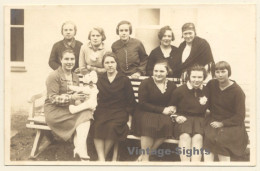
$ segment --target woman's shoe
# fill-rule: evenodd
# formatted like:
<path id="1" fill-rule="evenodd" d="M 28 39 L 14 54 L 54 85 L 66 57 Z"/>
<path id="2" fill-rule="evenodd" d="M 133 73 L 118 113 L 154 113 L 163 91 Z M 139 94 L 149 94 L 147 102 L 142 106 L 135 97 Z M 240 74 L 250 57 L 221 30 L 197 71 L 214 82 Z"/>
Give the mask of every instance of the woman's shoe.
<path id="1" fill-rule="evenodd" d="M 83 161 L 90 161 L 90 157 L 89 156 L 81 157 L 79 153 L 76 148 L 74 148 L 73 155 L 74 158 L 76 158 L 76 156 L 80 158 L 82 162 Z"/>
<path id="2" fill-rule="evenodd" d="M 142 155 L 140 155 L 137 159 L 136 161 L 138 162 L 142 162 Z"/>

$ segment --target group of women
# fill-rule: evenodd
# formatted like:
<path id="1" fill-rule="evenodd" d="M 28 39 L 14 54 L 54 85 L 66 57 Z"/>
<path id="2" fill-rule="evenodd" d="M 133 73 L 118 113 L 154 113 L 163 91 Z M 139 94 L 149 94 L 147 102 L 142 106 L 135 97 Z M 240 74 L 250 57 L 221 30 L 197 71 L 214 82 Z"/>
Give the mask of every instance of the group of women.
<path id="1" fill-rule="evenodd" d="M 46 122 L 54 133 L 65 141 L 74 136 L 75 153 L 83 160 L 89 160 L 86 144 L 86 138 L 88 131 L 90 117 L 87 111 L 83 111 L 76 114 L 69 113 L 68 105 L 73 103 L 77 100 L 84 100 L 88 97 L 79 93 L 74 93 L 68 90 L 68 85 L 79 85 L 78 77 L 73 72 L 85 73 L 91 71 L 95 71 L 99 74 L 97 85 L 99 91 L 97 101 L 98 105 L 94 111 L 94 119 L 91 125 L 95 145 L 99 161 L 105 161 L 109 151 L 116 142 L 125 140 L 129 130 L 127 123 L 129 115 L 133 115 L 132 127 L 134 134 L 141 137 L 141 149 L 157 149 L 166 139 L 174 136 L 179 139 L 179 147 L 189 149 L 195 148 L 199 149 L 204 148 L 211 152 L 209 155 L 204 155 L 204 161 L 214 161 L 214 154 L 218 155 L 220 161 L 230 161 L 230 155 L 243 155 L 248 140 L 244 125 L 245 109 L 245 96 L 242 90 L 234 81 L 229 79 L 231 72 L 230 65 L 222 60 L 215 65 L 209 45 L 206 40 L 198 37 L 193 23 L 187 23 L 183 25 L 182 30 L 183 43 L 177 48 L 170 44 L 174 39 L 174 34 L 169 26 L 162 27 L 157 35 L 160 40 L 160 46 L 154 49 L 148 57 L 140 40 L 130 37 L 132 30 L 132 24 L 127 21 L 122 21 L 117 25 L 116 32 L 120 38 L 111 45 L 112 52 L 108 52 L 103 42 L 106 38 L 103 28 L 93 28 L 89 33 L 88 38 L 90 42 L 84 46 L 74 38 L 77 28 L 72 22 L 65 22 L 60 30 L 65 39 L 58 42 L 52 48 L 49 64 L 54 70 L 46 80 L 47 92 L 47 97 L 45 105 Z M 128 77 L 137 78 L 142 75 L 151 76 L 142 82 L 139 88 L 139 100 L 136 104 L 132 86 Z M 184 77 L 187 83 L 177 87 L 173 82 L 168 80 L 167 77 Z M 201 154 L 189 157 L 181 155 L 181 161 L 201 161 Z M 204 81 L 208 74 L 211 70 L 214 78 L 204 86 Z M 143 154 L 138 157 L 138 161 L 149 161 L 149 154 Z M 171 114 L 175 115 L 175 123 L 172 122 Z"/>

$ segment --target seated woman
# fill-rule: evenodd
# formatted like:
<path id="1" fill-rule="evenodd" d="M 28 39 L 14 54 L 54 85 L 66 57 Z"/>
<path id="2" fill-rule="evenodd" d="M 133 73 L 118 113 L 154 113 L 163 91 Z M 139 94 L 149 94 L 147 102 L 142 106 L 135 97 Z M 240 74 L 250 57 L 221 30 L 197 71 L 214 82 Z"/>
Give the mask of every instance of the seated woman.
<path id="1" fill-rule="evenodd" d="M 180 78 L 182 74 L 186 72 L 188 68 L 189 68 L 195 64 L 198 64 L 207 67 L 208 74 L 211 70 L 211 67 L 214 63 L 214 61 L 210 46 L 208 42 L 204 39 L 201 38 L 196 35 L 195 25 L 192 23 L 185 23 L 182 27 L 182 37 L 183 37 L 185 41 L 180 44 L 179 49 L 178 61 L 182 62 L 177 67 L 175 71 L 176 75 Z M 185 78 L 185 76 L 182 77 Z"/>
<path id="2" fill-rule="evenodd" d="M 147 79 L 143 80 L 139 88 L 139 102 L 138 107 L 134 115 L 132 128 L 135 135 L 141 136 L 141 149 L 155 150 L 163 143 L 165 139 L 173 136 L 173 124 L 169 115 L 175 113 L 175 108 L 172 106 L 168 106 L 168 103 L 171 97 L 171 95 L 176 86 L 172 81 L 167 81 L 166 77 L 169 71 L 169 67 L 165 61 L 163 62 L 157 62 L 154 67 L 153 72 L 153 76 Z M 146 153 L 141 155 L 138 159 L 138 161 L 149 161 L 149 154 Z"/>
<path id="3" fill-rule="evenodd" d="M 103 42 L 106 38 L 105 33 L 103 29 L 99 27 L 93 27 L 89 33 L 88 37 L 89 38 L 87 39 L 91 41 L 87 44 L 85 44 L 81 47 L 79 57 L 79 68 L 82 74 L 83 73 L 84 74 L 91 71 L 96 71 L 98 75 L 99 74 L 106 72 L 102 64 L 102 60 L 104 55 L 106 52 L 107 51 Z"/>
<path id="4" fill-rule="evenodd" d="M 175 75 L 174 69 L 179 65 L 181 64 L 180 60 L 178 60 L 178 48 L 172 45 L 171 46 L 171 42 L 175 40 L 174 35 L 172 30 L 169 26 L 165 26 L 160 29 L 158 33 L 158 37 L 160 41 L 160 46 L 159 46 L 152 50 L 148 58 L 148 61 L 146 69 L 146 73 L 148 76 L 152 76 L 153 74 L 153 70 L 155 63 L 156 63 L 163 60 L 167 62 L 170 67 L 169 70 L 167 77 L 177 77 L 177 75 Z"/>
<path id="5" fill-rule="evenodd" d="M 243 155 L 247 146 L 248 141 L 248 137 L 247 133 L 245 129 L 244 121 L 245 117 L 245 95 L 243 91 L 238 84 L 234 81 L 229 79 L 231 75 L 231 67 L 226 61 L 222 61 L 217 63 L 215 67 L 214 72 L 216 79 L 211 80 L 207 85 L 209 89 L 210 94 L 209 98 L 210 106 L 210 115 L 207 121 L 205 129 L 204 149 L 206 149 L 211 152 L 209 155 L 204 155 L 204 161 L 209 162 L 214 161 L 214 154 L 218 154 L 219 161 L 230 161 L 230 156 L 232 155 L 239 156 Z"/>
<path id="6" fill-rule="evenodd" d="M 128 21 L 122 21 L 117 25 L 116 32 L 120 39 L 114 42 L 111 47 L 113 52 L 116 54 L 120 71 L 127 76 L 130 76 L 134 78 L 138 78 L 139 76 L 147 74 L 146 73 L 146 66 L 148 58 L 148 56 L 146 53 L 144 46 L 140 40 L 133 38 L 129 37 L 132 33 L 132 24 Z"/>
<path id="7" fill-rule="evenodd" d="M 175 126 L 175 136 L 179 138 L 179 148 L 182 149 L 195 149 L 195 148 L 199 150 L 199 154 L 193 155 L 191 157 L 183 153 L 180 155 L 181 161 L 189 162 L 192 161 L 192 162 L 197 161 L 197 162 L 201 161 L 202 152 L 200 151 L 202 147 L 203 143 L 204 127 L 204 119 L 206 111 L 208 107 L 208 101 L 207 103 L 208 94 L 207 89 L 203 86 L 203 82 L 207 76 L 207 72 L 203 66 L 195 65 L 189 69 L 188 69 L 186 77 L 187 83 L 179 87 L 173 92 L 171 100 L 169 104 L 172 105 L 176 105 L 177 109 L 177 114 L 176 112 L 177 117 L 175 119 L 177 123 Z"/>
<path id="8" fill-rule="evenodd" d="M 66 50 L 62 53 L 61 60 L 61 67 L 51 73 L 48 77 L 46 82 L 47 92 L 47 98 L 45 102 L 44 109 L 46 121 L 47 124 L 56 135 L 66 141 L 70 139 L 74 135 L 74 158 L 76 153 L 83 160 L 88 160 L 89 158 L 87 151 L 86 141 L 90 124 L 89 120 L 92 118 L 92 111 L 87 110 L 74 114 L 69 111 L 69 105 L 74 103 L 75 101 L 80 100 L 84 101 L 87 97 L 85 95 L 78 93 L 73 93 L 67 88 L 71 85 L 79 85 L 79 81 L 78 76 L 71 72 L 75 64 L 75 56 L 73 50 Z"/>
<path id="9" fill-rule="evenodd" d="M 108 153 L 111 148 L 116 142 L 125 140 L 127 136 L 129 129 L 127 124 L 129 115 L 133 113 L 134 107 L 136 102 L 135 101 L 133 90 L 131 83 L 128 77 L 117 71 L 117 64 L 115 53 L 107 52 L 104 56 L 102 61 L 103 65 L 107 72 L 100 76 L 98 80 L 97 85 L 99 91 L 98 96 L 98 105 L 94 113 L 94 120 L 93 124 L 91 128 L 93 132 L 94 142 L 96 149 L 99 161 L 105 161 L 106 157 Z"/>

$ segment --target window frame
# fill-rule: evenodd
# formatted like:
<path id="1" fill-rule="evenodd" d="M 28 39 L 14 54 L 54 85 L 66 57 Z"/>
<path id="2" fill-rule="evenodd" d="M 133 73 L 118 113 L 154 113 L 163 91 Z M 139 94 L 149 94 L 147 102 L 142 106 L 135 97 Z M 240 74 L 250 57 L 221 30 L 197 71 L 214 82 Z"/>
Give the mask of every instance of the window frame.
<path id="1" fill-rule="evenodd" d="M 25 51 L 25 36 L 24 39 L 24 47 L 23 61 L 11 61 L 11 28 L 23 28 L 24 30 L 23 37 L 25 34 L 25 19 L 23 25 L 12 25 L 11 22 L 11 10 L 14 9 L 20 9 L 24 11 L 24 20 L 25 18 L 25 9 L 23 8 L 19 8 L 11 7 L 13 8 L 8 8 L 6 12 L 6 22 L 5 22 L 7 26 L 6 31 L 6 35 L 5 33 L 6 39 L 5 43 L 6 45 L 6 49 L 5 47 L 6 52 L 6 56 L 9 57 L 5 59 L 7 60 L 8 59 L 10 71 L 13 72 L 27 72 L 26 65 L 25 60 L 26 62 Z M 10 48 L 7 48 L 8 47 Z"/>

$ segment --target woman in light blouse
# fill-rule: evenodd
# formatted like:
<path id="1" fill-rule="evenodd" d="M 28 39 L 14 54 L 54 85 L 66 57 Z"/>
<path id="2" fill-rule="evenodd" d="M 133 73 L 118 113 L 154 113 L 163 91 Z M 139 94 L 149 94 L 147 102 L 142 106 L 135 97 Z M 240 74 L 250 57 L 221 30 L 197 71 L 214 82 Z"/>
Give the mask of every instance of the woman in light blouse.
<path id="1" fill-rule="evenodd" d="M 105 33 L 103 29 L 99 27 L 93 27 L 89 33 L 88 37 L 89 43 L 85 44 L 81 47 L 79 58 L 79 67 L 81 71 L 81 72 L 87 69 L 87 71 L 95 71 L 99 74 L 106 72 L 102 64 L 102 61 L 103 57 L 107 50 L 103 41 L 107 39 L 106 38 Z"/>

